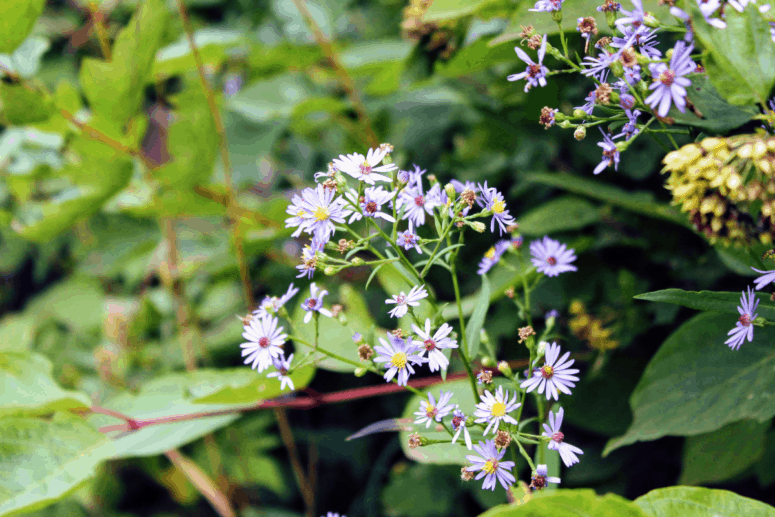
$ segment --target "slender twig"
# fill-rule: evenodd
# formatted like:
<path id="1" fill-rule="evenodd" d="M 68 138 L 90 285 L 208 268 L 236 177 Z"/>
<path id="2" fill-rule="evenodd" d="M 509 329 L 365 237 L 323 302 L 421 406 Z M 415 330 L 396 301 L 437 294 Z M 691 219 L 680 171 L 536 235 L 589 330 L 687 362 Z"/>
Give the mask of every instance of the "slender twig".
<path id="1" fill-rule="evenodd" d="M 309 27 L 312 32 L 317 43 L 337 74 L 340 83 L 349 97 L 359 121 L 360 121 L 370 146 L 375 147 L 379 146 L 379 141 L 374 131 L 366 109 L 355 86 L 353 79 L 342 64 L 335 50 L 311 14 L 306 4 L 305 0 L 293 0 L 293 2 Z"/>
<path id="2" fill-rule="evenodd" d="M 89 7 L 92 23 L 92 27 L 94 27 L 103 56 L 106 61 L 112 61 L 112 55 L 108 36 L 106 28 L 104 24 L 104 15 L 96 4 L 91 4 L 90 2 Z"/>
<path id="3" fill-rule="evenodd" d="M 235 511 L 232 507 L 229 499 L 200 466 L 174 449 L 165 453 L 166 456 L 175 467 L 183 473 L 186 477 L 209 502 L 218 514 L 222 517 L 238 517 Z"/>
<path id="4" fill-rule="evenodd" d="M 314 494 L 312 493 L 311 486 L 305 474 L 300 461 L 290 426 L 285 411 L 281 408 L 275 408 L 274 412 L 280 432 L 281 438 L 288 452 L 291 465 L 307 509 L 307 517 L 312 517 L 314 514 Z"/>

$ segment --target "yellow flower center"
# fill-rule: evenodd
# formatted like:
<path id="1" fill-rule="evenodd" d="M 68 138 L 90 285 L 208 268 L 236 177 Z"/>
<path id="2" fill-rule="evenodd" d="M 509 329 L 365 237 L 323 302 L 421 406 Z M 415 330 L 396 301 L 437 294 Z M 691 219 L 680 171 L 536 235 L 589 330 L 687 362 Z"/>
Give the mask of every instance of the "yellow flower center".
<path id="1" fill-rule="evenodd" d="M 541 369 L 541 374 L 544 378 L 548 379 L 552 377 L 554 373 L 554 370 L 552 366 L 548 365 L 544 365 Z"/>
<path id="2" fill-rule="evenodd" d="M 405 353 L 399 352 L 392 356 L 390 365 L 399 369 L 403 369 L 406 365 L 407 361 L 407 357 Z"/>
<path id="3" fill-rule="evenodd" d="M 494 474 L 496 473 L 498 468 L 498 464 L 497 460 L 493 459 L 489 459 L 491 460 L 486 461 L 482 469 L 484 471 L 488 474 Z"/>
<path id="4" fill-rule="evenodd" d="M 495 255 L 496 251 L 494 247 L 491 247 L 485 254 L 484 256 L 488 259 L 493 259 Z"/>
<path id="5" fill-rule="evenodd" d="M 492 416 L 497 417 L 501 417 L 505 415 L 506 413 L 506 404 L 502 402 L 496 402 L 492 407 L 491 412 Z"/>
<path id="6" fill-rule="evenodd" d="M 330 216 L 330 210 L 326 207 L 317 207 L 314 212 L 314 217 L 315 217 L 317 221 L 323 221 L 327 220 Z"/>
<path id="7" fill-rule="evenodd" d="M 303 218 L 307 216 L 307 212 L 305 210 L 301 209 L 299 209 L 299 211 L 297 213 L 297 217 Z"/>
<path id="8" fill-rule="evenodd" d="M 505 210 L 505 205 L 506 207 L 505 201 L 501 200 L 496 200 L 493 205 L 492 208 L 493 213 L 498 214 L 502 214 Z"/>

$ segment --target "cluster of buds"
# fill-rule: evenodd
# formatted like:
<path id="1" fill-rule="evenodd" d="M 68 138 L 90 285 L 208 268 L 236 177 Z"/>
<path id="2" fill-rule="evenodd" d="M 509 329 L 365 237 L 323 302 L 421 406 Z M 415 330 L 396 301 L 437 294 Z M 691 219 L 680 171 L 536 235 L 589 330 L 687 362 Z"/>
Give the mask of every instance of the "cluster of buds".
<path id="1" fill-rule="evenodd" d="M 689 214 L 692 224 L 713 243 L 719 242 L 725 245 L 749 245 L 757 241 L 767 244 L 772 243 L 775 235 L 775 137 L 755 135 L 742 135 L 728 138 L 707 138 L 696 144 L 689 144 L 665 156 L 663 172 L 671 172 L 666 184 L 673 196 L 673 203 Z"/>
<path id="2" fill-rule="evenodd" d="M 616 349 L 620 343 L 611 337 L 614 332 L 613 328 L 604 328 L 605 322 L 587 313 L 583 302 L 576 300 L 569 306 L 569 312 L 574 316 L 568 321 L 568 326 L 572 334 L 581 340 L 588 342 L 591 348 L 602 351 Z"/>
<path id="3" fill-rule="evenodd" d="M 430 52 L 438 52 L 438 56 L 442 59 L 448 59 L 457 48 L 454 30 L 454 22 L 447 21 L 437 22 L 425 22 L 424 16 L 433 0 L 411 0 L 408 6 L 404 8 L 401 26 L 404 37 L 415 42 L 424 41 L 426 50 Z"/>

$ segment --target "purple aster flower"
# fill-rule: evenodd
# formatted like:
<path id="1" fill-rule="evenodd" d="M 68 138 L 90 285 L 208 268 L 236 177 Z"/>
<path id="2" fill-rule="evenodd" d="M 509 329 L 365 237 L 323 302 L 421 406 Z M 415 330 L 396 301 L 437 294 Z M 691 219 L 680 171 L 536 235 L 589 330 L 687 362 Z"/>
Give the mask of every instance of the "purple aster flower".
<path id="1" fill-rule="evenodd" d="M 321 180 L 325 181 L 329 179 L 334 179 L 337 171 L 332 162 L 329 162 L 327 168 L 327 172 L 316 172 L 314 175 L 314 179 L 317 183 Z"/>
<path id="2" fill-rule="evenodd" d="M 428 399 L 420 402 L 420 410 L 413 413 L 416 415 L 415 424 L 420 424 L 425 423 L 428 429 L 433 421 L 441 422 L 443 418 L 453 411 L 454 405 L 449 403 L 453 393 L 449 392 L 440 391 L 438 404 L 431 393 L 427 393 Z"/>
<path id="3" fill-rule="evenodd" d="M 547 445 L 548 449 L 558 451 L 562 460 L 566 467 L 570 467 L 580 461 L 576 454 L 583 454 L 582 450 L 574 446 L 564 442 L 564 435 L 560 430 L 563 419 L 564 409 L 560 408 L 555 417 L 552 411 L 549 412 L 549 425 L 544 423 L 543 426 L 545 432 L 541 434 L 551 440 Z"/>
<path id="4" fill-rule="evenodd" d="M 637 46 L 640 53 L 644 56 L 650 59 L 660 59 L 663 53 L 654 47 L 658 42 L 656 38 L 657 29 L 650 30 L 647 26 L 642 26 L 636 29 L 632 27 L 625 27 L 623 33 L 623 37 L 616 36 L 612 39 L 611 46 L 617 48 L 626 48 L 632 45 Z"/>
<path id="5" fill-rule="evenodd" d="M 308 188 L 301 192 L 302 201 L 299 207 L 304 211 L 303 220 L 298 228 L 310 234 L 323 243 L 327 242 L 335 231 L 334 222 L 345 223 L 342 197 L 334 198 L 335 191 L 326 189 L 323 185 L 318 185 L 316 189 Z M 297 212 L 296 217 L 300 217 Z"/>
<path id="6" fill-rule="evenodd" d="M 265 317 L 270 315 L 270 312 L 275 313 L 296 294 L 298 293 L 299 289 L 294 287 L 293 283 L 291 283 L 285 295 L 284 295 L 279 298 L 272 296 L 266 296 L 262 301 L 257 309 L 252 313 L 259 317 Z"/>
<path id="7" fill-rule="evenodd" d="M 323 517 L 346 517 L 345 515 L 341 515 L 337 513 L 331 512 L 327 512 L 327 515 Z"/>
<path id="8" fill-rule="evenodd" d="M 560 314 L 558 311 L 553 309 L 553 310 L 548 311 L 545 315 L 545 320 L 547 320 L 551 318 L 558 318 Z"/>
<path id="9" fill-rule="evenodd" d="M 538 464 L 536 467 L 536 471 L 534 476 L 532 477 L 530 487 L 536 490 L 542 489 L 546 487 L 548 483 L 560 484 L 561 482 L 560 478 L 556 477 L 547 477 L 548 471 L 547 465 L 543 464 Z"/>
<path id="10" fill-rule="evenodd" d="M 632 67 L 623 67 L 624 76 L 627 83 L 633 85 L 641 81 L 641 69 L 640 65 L 636 65 Z"/>
<path id="11" fill-rule="evenodd" d="M 426 318 L 424 330 L 412 323 L 412 328 L 419 339 L 412 342 L 422 347 L 428 352 L 427 356 L 430 370 L 433 372 L 439 370 L 446 370 L 449 364 L 449 360 L 444 355 L 442 351 L 444 349 L 458 348 L 457 341 L 448 337 L 453 328 L 448 324 L 444 323 L 438 328 L 434 334 L 431 334 L 431 320 Z"/>
<path id="12" fill-rule="evenodd" d="M 488 272 L 494 265 L 498 263 L 503 254 L 512 244 L 512 240 L 502 240 L 499 241 L 485 253 L 479 264 L 479 268 L 477 271 L 477 275 L 482 275 Z"/>
<path id="13" fill-rule="evenodd" d="M 377 173 L 384 172 L 388 172 L 398 169 L 394 163 L 378 166 L 388 153 L 388 149 L 377 148 L 375 149 L 369 149 L 366 157 L 358 153 L 351 154 L 346 156 L 340 155 L 338 159 L 334 159 L 333 163 L 336 169 L 345 173 L 360 181 L 373 185 L 378 181 L 392 182 L 390 177 Z"/>
<path id="14" fill-rule="evenodd" d="M 484 477 L 483 489 L 489 489 L 494 490 L 496 485 L 496 479 L 506 489 L 515 482 L 515 478 L 510 472 L 516 463 L 509 461 L 501 461 L 506 452 L 505 448 L 499 452 L 492 440 L 488 440 L 480 443 L 474 447 L 474 451 L 480 456 L 469 455 L 465 458 L 473 464 L 465 470 L 471 472 L 480 471 L 474 479 L 478 480 Z"/>
<path id="15" fill-rule="evenodd" d="M 477 185 L 472 181 L 467 181 L 464 183 L 456 179 L 453 179 L 449 181 L 453 186 L 458 194 L 462 192 L 467 189 L 471 190 L 476 193 L 479 190 Z"/>
<path id="16" fill-rule="evenodd" d="M 605 133 L 601 130 L 604 139 L 603 142 L 599 142 L 597 145 L 603 149 L 603 159 L 596 167 L 593 172 L 595 174 L 599 174 L 604 169 L 613 165 L 617 171 L 620 158 L 620 154 L 616 145 L 610 137 L 610 136 Z"/>
<path id="17" fill-rule="evenodd" d="M 470 434 L 466 424 L 466 415 L 460 410 L 458 405 L 454 411 L 451 423 L 453 429 L 455 433 L 452 439 L 452 443 L 455 443 L 461 433 L 464 434 L 465 443 L 468 450 L 472 450 L 472 444 Z"/>
<path id="18" fill-rule="evenodd" d="M 619 58 L 618 53 L 609 53 L 603 49 L 598 55 L 598 59 L 591 56 L 585 57 L 582 61 L 582 66 L 587 67 L 581 73 L 585 76 L 594 78 L 601 82 L 605 82 L 606 77 L 608 73 L 608 67 Z"/>
<path id="19" fill-rule="evenodd" d="M 301 278 L 305 276 L 311 280 L 316 269 L 317 261 L 317 257 L 316 253 L 323 250 L 325 243 L 317 240 L 313 238 L 309 244 L 305 245 L 302 251 L 302 263 L 295 268 L 300 272 L 297 276 L 297 278 Z"/>
<path id="20" fill-rule="evenodd" d="M 752 343 L 753 337 L 753 327 L 752 322 L 759 316 L 755 312 L 759 302 L 755 297 L 754 291 L 748 286 L 747 300 L 745 291 L 742 294 L 740 305 L 737 309 L 740 315 L 735 327 L 726 335 L 731 336 L 725 343 L 734 350 L 738 350 L 743 343 L 747 340 Z"/>
<path id="21" fill-rule="evenodd" d="M 762 275 L 755 280 L 756 290 L 760 290 L 767 285 L 775 281 L 775 270 L 766 270 L 762 271 L 755 268 L 751 268 L 756 272 L 762 274 Z"/>
<path id="22" fill-rule="evenodd" d="M 681 113 L 685 111 L 686 102 L 685 98 L 687 94 L 686 87 L 691 86 L 691 81 L 684 76 L 694 72 L 696 65 L 689 56 L 693 49 L 692 45 L 687 46 L 685 42 L 679 41 L 675 46 L 673 55 L 670 61 L 670 66 L 664 63 L 652 63 L 648 66 L 654 81 L 648 88 L 655 91 L 643 101 L 653 109 L 658 108 L 658 114 L 662 117 L 666 117 L 672 102 L 676 107 Z"/>
<path id="23" fill-rule="evenodd" d="M 530 57 L 519 47 L 515 47 L 515 51 L 520 59 L 528 65 L 526 71 L 519 74 L 514 74 L 507 77 L 508 81 L 517 81 L 523 79 L 527 81 L 524 92 L 526 92 L 532 87 L 539 86 L 543 87 L 547 84 L 546 77 L 548 70 L 542 63 L 546 50 L 547 38 L 544 34 L 541 47 L 538 52 L 538 63 L 534 63 Z"/>
<path id="24" fill-rule="evenodd" d="M 226 97 L 230 97 L 237 94 L 242 88 L 243 83 L 243 79 L 241 75 L 237 74 L 229 74 L 226 79 L 223 90 Z"/>
<path id="25" fill-rule="evenodd" d="M 243 363 L 248 364 L 252 363 L 251 368 L 261 372 L 270 366 L 273 358 L 281 354 L 287 335 L 282 333 L 283 327 L 278 327 L 278 319 L 274 317 L 266 317 L 262 318 L 254 317 L 244 327 L 243 338 L 249 341 L 240 345 L 242 349 L 242 357 L 246 357 Z"/>
<path id="26" fill-rule="evenodd" d="M 295 388 L 292 380 L 289 375 L 290 365 L 293 359 L 294 354 L 291 354 L 286 360 L 283 354 L 273 359 L 273 364 L 276 370 L 276 371 L 267 374 L 267 378 L 276 377 L 281 383 L 281 391 L 288 387 L 289 387 L 292 392 Z"/>
<path id="27" fill-rule="evenodd" d="M 496 220 L 500 228 L 500 236 L 506 231 L 506 226 L 513 224 L 515 221 L 509 214 L 502 194 L 498 192 L 495 188 L 488 188 L 486 180 L 484 184 L 479 186 L 485 205 L 485 211 L 492 211 L 493 217 L 491 224 L 491 232 L 494 232 L 494 228 Z"/>
<path id="28" fill-rule="evenodd" d="M 593 89 L 585 98 L 586 103 L 581 106 L 573 108 L 575 109 L 579 109 L 583 111 L 588 115 L 592 115 L 593 109 L 595 105 L 596 99 L 596 93 Z"/>
<path id="29" fill-rule="evenodd" d="M 504 392 L 503 387 L 499 386 L 494 396 L 490 391 L 484 391 L 481 397 L 481 402 L 476 405 L 476 409 L 474 413 L 476 423 L 487 423 L 484 433 L 486 435 L 491 428 L 494 434 L 498 429 L 500 422 L 503 421 L 515 425 L 519 424 L 516 420 L 507 414 L 519 408 L 522 404 L 517 402 L 517 393 L 515 392 L 511 400 L 508 400 L 509 390 Z"/>
<path id="30" fill-rule="evenodd" d="M 376 346 L 375 349 L 378 355 L 373 361 L 377 363 L 385 363 L 387 370 L 384 376 L 385 380 L 389 382 L 398 374 L 398 386 L 406 386 L 410 375 L 415 373 L 412 364 L 422 364 L 428 361 L 419 355 L 420 348 L 412 343 L 408 337 L 404 339 L 394 336 L 389 331 L 387 334 L 388 341 L 380 337 L 379 340 L 381 344 Z"/>
<path id="31" fill-rule="evenodd" d="M 389 311 L 389 315 L 392 317 L 399 318 L 404 316 L 407 312 L 409 306 L 419 306 L 419 301 L 427 297 L 428 295 L 424 285 L 422 286 L 414 286 L 407 295 L 403 291 L 398 295 L 394 295 L 392 298 L 385 301 L 386 304 L 396 304 L 396 307 Z"/>
<path id="32" fill-rule="evenodd" d="M 569 387 L 576 387 L 574 382 L 580 379 L 573 374 L 580 372 L 578 369 L 569 369 L 576 360 L 568 360 L 571 352 L 567 352 L 558 360 L 560 352 L 560 346 L 555 343 L 547 345 L 545 353 L 545 363 L 543 367 L 537 368 L 533 371 L 533 377 L 521 382 L 520 387 L 530 392 L 538 388 L 538 393 L 541 394 L 545 391 L 547 401 L 551 398 L 558 400 L 559 396 L 558 391 L 570 395 L 571 393 Z"/>
<path id="33" fill-rule="evenodd" d="M 543 273 L 549 277 L 554 277 L 565 272 L 577 271 L 577 268 L 571 264 L 577 259 L 573 249 L 567 249 L 566 245 L 546 236 L 541 240 L 533 241 L 530 245 L 530 250 L 532 257 L 531 262 L 536 267 L 538 272 Z"/>
<path id="34" fill-rule="evenodd" d="M 632 110 L 635 105 L 635 97 L 627 93 L 620 93 L 620 108 L 627 110 Z"/>
<path id="35" fill-rule="evenodd" d="M 710 17 L 721 8 L 721 0 L 697 0 L 698 7 L 704 18 L 707 23 L 717 28 L 722 29 L 726 28 L 726 24 L 723 20 L 716 18 L 712 18 Z M 738 2 L 735 0 L 730 0 L 728 3 L 734 7 Z M 742 1 L 747 4 L 747 0 Z M 737 10 L 742 12 L 742 8 Z"/>
<path id="36" fill-rule="evenodd" d="M 631 1 L 635 9 L 628 11 L 621 8 L 621 12 L 625 16 L 616 20 L 615 25 L 620 31 L 625 32 L 627 25 L 632 25 L 633 29 L 638 29 L 643 25 L 645 13 L 642 4 L 641 0 L 631 0 Z"/>
<path id="37" fill-rule="evenodd" d="M 546 12 L 561 11 L 562 7 L 563 0 L 538 0 L 535 4 L 534 8 L 528 10 L 534 12 Z"/>
<path id="38" fill-rule="evenodd" d="M 304 201 L 298 194 L 294 194 L 291 203 L 286 210 L 287 213 L 293 217 L 285 219 L 286 226 L 284 227 L 289 228 L 293 227 L 298 228 L 292 233 L 292 237 L 298 237 L 301 233 L 303 229 L 302 224 L 313 215 L 303 209 L 302 205 Z"/>
<path id="39" fill-rule="evenodd" d="M 434 207 L 439 206 L 439 203 L 424 193 L 421 183 L 417 183 L 415 186 L 404 188 L 400 193 L 397 201 L 399 210 L 403 207 L 404 211 L 402 219 L 408 219 L 413 222 L 415 227 L 422 226 L 425 222 L 425 217 L 426 213 L 432 216 Z"/>
<path id="40" fill-rule="evenodd" d="M 315 283 L 311 283 L 310 288 L 311 296 L 304 301 L 301 305 L 302 309 L 306 311 L 307 313 L 304 318 L 304 323 L 309 323 L 313 316 L 314 311 L 328 317 L 332 317 L 332 313 L 327 309 L 323 308 L 323 297 L 329 292 L 326 290 L 319 290 Z"/>
<path id="41" fill-rule="evenodd" d="M 613 136 L 613 138 L 619 138 L 623 136 L 625 137 L 625 141 L 630 139 L 633 136 L 639 132 L 639 130 L 636 126 L 638 116 L 641 114 L 640 110 L 636 110 L 632 111 L 628 109 L 625 109 L 625 113 L 629 119 L 627 123 L 626 122 L 622 129 L 622 132 L 617 135 Z"/>
<path id="42" fill-rule="evenodd" d="M 617 2 L 607 1 L 602 5 L 597 7 L 596 10 L 599 12 L 619 12 L 621 9 L 621 4 Z"/>
<path id="43" fill-rule="evenodd" d="M 693 40 L 693 28 L 690 22 L 690 16 L 684 11 L 677 7 L 671 7 L 669 11 L 672 15 L 682 21 L 685 27 L 686 31 L 684 38 L 684 42 L 691 43 Z"/>
<path id="44" fill-rule="evenodd" d="M 409 250 L 413 247 L 420 254 L 422 254 L 422 250 L 419 245 L 419 237 L 415 231 L 413 222 L 410 219 L 409 224 L 409 228 L 403 232 L 398 233 L 396 242 L 398 246 L 403 246 L 405 250 Z"/>
<path id="45" fill-rule="evenodd" d="M 348 223 L 351 224 L 355 221 L 359 220 L 363 217 L 380 218 L 390 222 L 396 222 L 393 217 L 381 211 L 383 206 L 395 197 L 396 193 L 385 191 L 381 185 L 376 187 L 370 187 L 365 189 L 363 195 L 359 199 L 357 191 L 350 189 L 346 196 L 353 205 L 357 205 L 361 208 L 361 212 L 351 209 L 345 209 L 342 213 L 346 216 L 350 216 Z"/>
<path id="46" fill-rule="evenodd" d="M 749 3 L 757 4 L 756 0 L 728 0 L 728 3 L 735 9 L 739 12 L 743 12 Z M 769 11 L 771 7 L 770 4 L 765 4 L 759 7 L 759 11 L 762 13 Z"/>

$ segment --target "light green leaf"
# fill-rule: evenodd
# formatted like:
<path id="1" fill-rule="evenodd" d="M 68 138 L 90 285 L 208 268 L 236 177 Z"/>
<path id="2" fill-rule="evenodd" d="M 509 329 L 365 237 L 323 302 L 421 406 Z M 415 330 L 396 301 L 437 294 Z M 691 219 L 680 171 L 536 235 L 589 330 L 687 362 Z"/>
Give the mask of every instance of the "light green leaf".
<path id="1" fill-rule="evenodd" d="M 685 227 L 691 227 L 687 217 L 679 212 L 676 208 L 655 202 L 652 195 L 646 192 L 632 193 L 600 181 L 569 174 L 545 173 L 527 173 L 522 176 L 528 181 L 555 187 L 603 201 L 630 211 L 651 217 L 669 221 Z"/>
<path id="2" fill-rule="evenodd" d="M 295 106 L 307 98 L 311 94 L 302 75 L 296 73 L 282 75 L 269 79 L 261 80 L 250 84 L 240 92 L 229 99 L 227 104 L 228 108 L 239 113 L 251 121 L 261 123 L 275 119 L 286 118 L 290 116 Z"/>
<path id="3" fill-rule="evenodd" d="M 97 114 L 115 123 L 121 129 L 141 108 L 146 84 L 150 77 L 155 56 L 166 30 L 169 15 L 165 2 L 161 0 L 144 0 L 127 25 L 119 34 L 112 50 L 112 61 L 109 62 L 86 57 L 81 64 L 80 78 L 84 93 L 88 99 L 92 110 Z"/>
<path id="4" fill-rule="evenodd" d="M 601 219 L 600 213 L 594 205 L 583 199 L 570 196 L 566 196 L 548 202 L 522 216 L 518 219 L 520 232 L 526 235 L 544 235 L 556 232 L 576 230 L 597 222 Z"/>
<path id="5" fill-rule="evenodd" d="M 704 291 L 698 292 L 688 291 L 672 288 L 664 290 L 641 294 L 634 297 L 636 299 L 656 302 L 671 303 L 702 311 L 712 311 L 739 316 L 737 308 L 740 304 L 741 293 Z M 770 297 L 762 293 L 755 293 L 755 296 L 760 302 L 756 312 L 762 317 L 771 321 L 775 321 L 775 305 L 770 304 Z"/>
<path id="6" fill-rule="evenodd" d="M 770 425 L 769 421 L 762 423 L 751 420 L 744 420 L 730 424 L 710 433 L 688 437 L 685 443 L 683 454 L 683 468 L 679 481 L 680 485 L 695 485 L 721 482 L 736 476 L 758 461 L 764 453 L 766 432 Z"/>
<path id="7" fill-rule="evenodd" d="M 7 123 L 6 125 L 24 125 L 46 121 L 53 112 L 53 105 L 50 98 L 38 89 L 28 89 L 20 83 L 11 83 L 1 82 L 0 87 L 0 104 L 2 108 L 0 114 Z"/>
<path id="8" fill-rule="evenodd" d="M 24 314 L 10 314 L 5 316 L 0 322 L 0 351 L 19 352 L 27 350 L 33 342 L 35 335 L 35 316 Z"/>
<path id="9" fill-rule="evenodd" d="M 479 9 L 494 1 L 492 0 L 434 0 L 425 13 L 422 20 L 426 22 L 444 20 L 449 20 L 459 18 L 473 14 Z"/>
<path id="10" fill-rule="evenodd" d="M 334 318 L 319 316 L 319 346 L 326 350 L 356 362 L 360 363 L 357 347 L 351 338 L 357 331 L 366 337 L 375 323 L 368 310 L 366 302 L 361 293 L 348 284 L 342 284 L 339 289 L 339 298 L 338 302 L 344 306 L 344 313 L 347 318 L 347 324 L 343 325 Z M 293 327 L 297 335 L 307 343 L 314 344 L 315 339 L 314 320 L 304 324 L 303 320 L 306 313 L 300 305 L 296 305 L 292 312 Z M 346 372 L 354 372 L 355 366 L 318 354 L 318 358 L 322 358 L 318 363 L 318 367 L 333 371 Z M 327 295 L 324 300 L 326 307 L 335 302 L 331 299 L 333 295 Z M 300 344 L 296 348 L 301 352 L 306 353 L 310 348 Z"/>
<path id="11" fill-rule="evenodd" d="M 9 54 L 15 51 L 20 44 L 24 41 L 32 30 L 38 18 L 43 11 L 45 4 L 45 0 L 3 0 L 0 4 L 0 53 Z"/>
<path id="12" fill-rule="evenodd" d="M 635 500 L 635 504 L 651 517 L 704 517 L 735 516 L 758 517 L 775 517 L 775 508 L 761 502 L 741 496 L 729 491 L 694 487 L 681 487 L 677 486 L 654 490 Z"/>
<path id="13" fill-rule="evenodd" d="M 246 43 L 246 39 L 243 33 L 239 31 L 208 27 L 198 30 L 194 34 L 194 41 L 205 66 L 209 65 L 218 67 L 228 58 L 229 50 Z M 156 54 L 152 69 L 151 76 L 154 82 L 158 82 L 172 76 L 184 74 L 185 72 L 197 70 L 197 66 L 187 36 L 183 34 L 176 42 L 159 50 Z"/>
<path id="14" fill-rule="evenodd" d="M 497 506 L 480 515 L 480 517 L 596 517 L 602 516 L 619 517 L 647 517 L 646 513 L 633 503 L 615 494 L 607 494 L 603 496 L 598 496 L 593 489 L 578 489 L 572 490 L 560 489 L 552 491 L 535 491 L 527 502 L 517 505 L 503 505 Z"/>
<path id="15" fill-rule="evenodd" d="M 721 97 L 705 74 L 691 74 L 687 77 L 693 82 L 687 89 L 687 98 L 695 106 L 695 110 L 686 110 L 683 114 L 673 106 L 667 115 L 674 119 L 677 123 L 689 125 L 715 132 L 725 132 L 736 128 L 746 123 L 760 112 L 755 106 L 748 106 L 740 107 L 729 104 Z M 697 113 L 701 114 L 702 118 L 698 117 Z"/>
<path id="16" fill-rule="evenodd" d="M 771 246 L 754 242 L 752 245 L 740 248 L 734 247 L 724 247 L 717 245 L 715 248 L 719 258 L 725 266 L 738 275 L 752 277 L 760 275 L 750 268 L 754 267 L 761 270 L 769 269 L 761 260 L 762 255 L 771 248 Z"/>
<path id="17" fill-rule="evenodd" d="M 640 441 L 650 441 L 665 436 L 692 436 L 714 431 L 729 423 L 750 418 L 762 422 L 775 416 L 775 351 L 771 345 L 775 338 L 775 331 L 772 327 L 756 328 L 753 342 L 747 342 L 738 351 L 730 350 L 724 343 L 728 330 L 734 327 L 736 318 L 715 313 L 704 313 L 694 317 L 676 330 L 662 345 L 647 367 L 630 399 L 634 420 L 626 434 L 607 443 L 604 455 L 620 447 Z"/>
<path id="18" fill-rule="evenodd" d="M 703 60 L 708 77 L 717 90 L 730 104 L 743 106 L 766 102 L 775 83 L 775 47 L 772 43 L 769 24 L 758 11 L 757 4 L 748 5 L 742 14 L 732 8 L 724 13 L 727 26 L 724 30 L 719 30 L 706 23 L 697 5 L 693 2 L 685 2 L 685 6 L 692 19 L 696 37 L 707 50 Z"/>
<path id="19" fill-rule="evenodd" d="M 255 404 L 262 400 L 275 398 L 290 391 L 280 389 L 281 385 L 280 381 L 274 378 L 267 378 L 268 370 L 258 373 L 247 366 L 243 367 L 217 370 L 211 369 L 200 369 L 190 376 L 193 383 L 190 387 L 190 393 L 194 397 L 193 402 L 200 404 Z M 315 368 L 312 364 L 293 370 L 290 376 L 296 390 L 304 389 L 314 377 Z M 297 353 L 295 359 L 297 363 L 301 354 Z"/>
<path id="20" fill-rule="evenodd" d="M 60 283 L 53 286 L 46 292 L 34 300 L 28 310 L 39 317 L 53 317 L 60 323 L 79 332 L 87 332 L 101 325 L 104 313 L 103 306 L 104 294 L 98 281 L 92 278 L 73 276 Z"/>
<path id="21" fill-rule="evenodd" d="M 53 367 L 50 361 L 42 355 L 23 352 L 0 352 L 0 384 L 3 388 L 0 392 L 0 416 L 28 414 L 33 415 L 45 414 L 60 410 L 64 411 L 73 408 L 87 408 L 91 406 L 91 399 L 84 393 L 62 389 L 52 378 Z"/>
<path id="22" fill-rule="evenodd" d="M 478 354 L 480 343 L 480 333 L 485 321 L 490 302 L 490 286 L 486 275 L 482 275 L 482 286 L 480 290 L 476 305 L 466 327 L 466 335 L 468 347 L 468 358 L 472 361 Z"/>
<path id="23" fill-rule="evenodd" d="M 0 462 L 0 515 L 24 513 L 42 508 L 66 496 L 95 474 L 95 466 L 112 455 L 112 444 L 107 437 L 86 424 L 81 418 L 69 414 L 57 413 L 52 420 L 29 418 L 0 418 L 0 446 L 3 452 Z"/>

